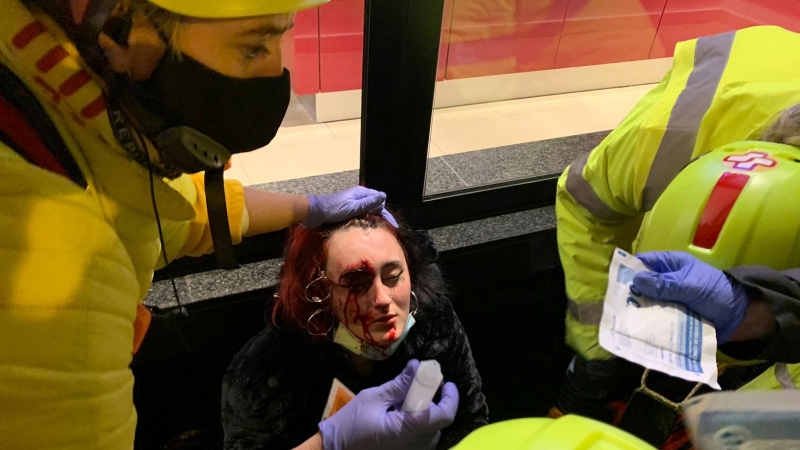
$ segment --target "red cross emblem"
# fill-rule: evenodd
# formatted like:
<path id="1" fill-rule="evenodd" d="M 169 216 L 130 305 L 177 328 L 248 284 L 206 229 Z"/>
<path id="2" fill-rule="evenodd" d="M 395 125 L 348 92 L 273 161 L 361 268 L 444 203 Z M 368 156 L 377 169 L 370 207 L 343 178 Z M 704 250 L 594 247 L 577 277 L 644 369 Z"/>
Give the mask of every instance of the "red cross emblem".
<path id="1" fill-rule="evenodd" d="M 748 171 L 758 171 L 771 169 L 777 166 L 778 162 L 767 153 L 755 151 L 750 151 L 745 154 L 731 155 L 724 158 L 723 163 L 726 166 L 734 169 Z"/>

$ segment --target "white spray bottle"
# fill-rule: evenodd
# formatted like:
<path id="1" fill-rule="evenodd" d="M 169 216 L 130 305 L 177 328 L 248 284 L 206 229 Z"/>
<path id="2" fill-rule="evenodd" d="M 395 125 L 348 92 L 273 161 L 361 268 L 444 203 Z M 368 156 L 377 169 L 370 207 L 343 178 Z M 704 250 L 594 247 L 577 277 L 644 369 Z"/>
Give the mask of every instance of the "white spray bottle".
<path id="1" fill-rule="evenodd" d="M 435 360 L 427 360 L 420 363 L 414 379 L 401 409 L 403 411 L 421 411 L 428 408 L 443 379 L 439 363 Z"/>

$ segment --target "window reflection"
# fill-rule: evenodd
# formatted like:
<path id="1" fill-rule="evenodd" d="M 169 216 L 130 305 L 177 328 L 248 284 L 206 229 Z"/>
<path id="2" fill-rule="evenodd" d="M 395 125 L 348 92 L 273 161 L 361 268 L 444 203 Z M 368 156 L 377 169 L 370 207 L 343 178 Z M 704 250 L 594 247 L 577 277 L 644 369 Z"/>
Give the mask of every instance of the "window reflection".
<path id="1" fill-rule="evenodd" d="M 574 153 L 582 153 L 591 140 L 562 138 L 604 132 L 613 128 L 668 68 L 676 42 L 761 24 L 775 24 L 800 32 L 800 0 L 526 0 L 445 0 L 437 77 L 437 92 L 432 126 L 426 192 L 433 193 L 537 175 L 544 170 L 559 172 Z M 249 184 L 270 183 L 347 172 L 349 179 L 357 179 L 360 148 L 364 12 L 365 0 L 333 0 L 323 6 L 296 14 L 296 26 L 284 39 L 285 64 L 292 72 L 293 103 L 277 139 L 264 149 L 234 159 L 229 175 Z M 486 152 L 475 161 L 469 162 L 466 155 L 478 151 Z M 555 157 L 542 148 L 562 148 L 564 153 Z M 514 159 L 488 157 L 493 150 L 496 155 L 514 155 Z M 474 164 L 488 164 L 477 177 Z"/>

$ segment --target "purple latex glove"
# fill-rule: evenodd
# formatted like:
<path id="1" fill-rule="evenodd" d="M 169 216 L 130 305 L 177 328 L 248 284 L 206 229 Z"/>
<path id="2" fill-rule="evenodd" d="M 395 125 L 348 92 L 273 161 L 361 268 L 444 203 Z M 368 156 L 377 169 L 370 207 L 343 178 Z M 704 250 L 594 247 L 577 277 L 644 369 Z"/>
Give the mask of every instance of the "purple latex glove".
<path id="1" fill-rule="evenodd" d="M 314 228 L 326 223 L 335 223 L 344 221 L 367 213 L 380 214 L 397 229 L 398 225 L 393 217 L 385 208 L 386 197 L 385 193 L 359 186 L 355 186 L 332 194 L 322 195 L 309 195 L 309 215 L 304 225 L 310 228 Z"/>
<path id="2" fill-rule="evenodd" d="M 656 300 L 679 303 L 686 306 L 714 324 L 719 344 L 728 342 L 744 318 L 748 303 L 748 296 L 744 287 L 721 271 L 686 253 L 678 252 L 652 252 L 636 255 L 654 272 L 640 272 L 633 277 L 633 287 L 646 297 Z"/>
<path id="3" fill-rule="evenodd" d="M 458 407 L 459 395 L 456 386 L 452 383 L 447 383 L 443 386 L 441 399 L 437 406 L 433 402 L 427 410 L 414 412 L 403 412 L 399 410 L 412 383 L 419 364 L 418 360 L 412 359 L 399 376 L 383 385 L 362 391 L 333 416 L 319 424 L 325 450 L 415 450 L 434 449 L 441 435 L 440 430 L 450 425 L 454 421 Z M 389 412 L 390 407 L 398 408 Z"/>

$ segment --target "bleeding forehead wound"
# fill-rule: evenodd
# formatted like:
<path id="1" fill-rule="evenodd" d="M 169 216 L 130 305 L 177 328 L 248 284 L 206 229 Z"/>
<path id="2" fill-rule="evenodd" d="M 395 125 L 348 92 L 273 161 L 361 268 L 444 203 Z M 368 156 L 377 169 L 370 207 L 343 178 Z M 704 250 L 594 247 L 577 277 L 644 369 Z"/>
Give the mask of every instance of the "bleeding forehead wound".
<path id="1" fill-rule="evenodd" d="M 374 276 L 376 272 L 373 266 L 370 261 L 365 259 L 358 263 L 347 266 L 343 271 L 345 276 L 352 275 L 356 275 L 360 274 L 365 275 Z"/>

